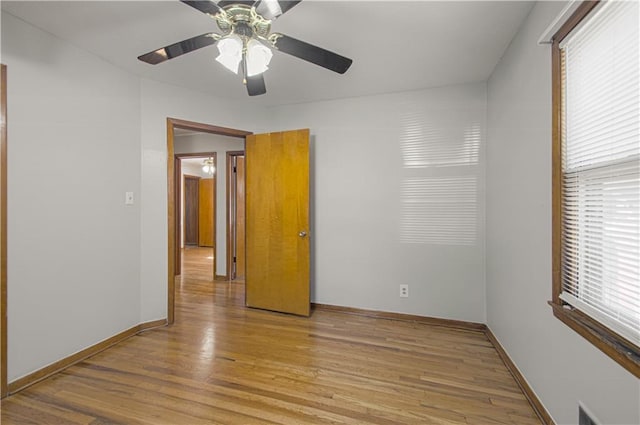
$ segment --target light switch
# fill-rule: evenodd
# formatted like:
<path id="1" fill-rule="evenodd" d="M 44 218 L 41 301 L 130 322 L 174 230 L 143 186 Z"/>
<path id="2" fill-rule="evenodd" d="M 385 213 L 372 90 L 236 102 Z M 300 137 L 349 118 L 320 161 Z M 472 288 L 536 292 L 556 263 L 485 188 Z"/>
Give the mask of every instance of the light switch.
<path id="1" fill-rule="evenodd" d="M 134 193 L 132 192 L 126 192 L 125 195 L 125 205 L 133 205 L 134 203 Z"/>

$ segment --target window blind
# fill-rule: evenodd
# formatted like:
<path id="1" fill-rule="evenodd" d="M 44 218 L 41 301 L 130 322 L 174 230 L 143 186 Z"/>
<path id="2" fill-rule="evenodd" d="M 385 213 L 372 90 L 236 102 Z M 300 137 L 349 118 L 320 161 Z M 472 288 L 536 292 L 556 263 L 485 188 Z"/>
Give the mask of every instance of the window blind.
<path id="1" fill-rule="evenodd" d="M 562 168 L 563 172 L 562 191 L 562 286 L 561 299 L 604 324 L 640 347 L 640 70 L 638 18 L 638 3 L 633 1 L 605 1 L 592 16 L 578 26 L 560 43 L 562 74 Z"/>

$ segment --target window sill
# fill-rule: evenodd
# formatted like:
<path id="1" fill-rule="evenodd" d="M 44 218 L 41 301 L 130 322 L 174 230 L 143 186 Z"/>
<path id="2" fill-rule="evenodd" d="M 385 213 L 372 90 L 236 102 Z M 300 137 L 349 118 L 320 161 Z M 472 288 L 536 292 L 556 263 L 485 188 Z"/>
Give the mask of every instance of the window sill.
<path id="1" fill-rule="evenodd" d="M 578 310 L 574 309 L 568 309 L 549 300 L 549 304 L 553 309 L 554 316 L 578 333 L 615 361 L 634 375 L 635 377 L 640 378 L 640 348 L 635 345 Z"/>

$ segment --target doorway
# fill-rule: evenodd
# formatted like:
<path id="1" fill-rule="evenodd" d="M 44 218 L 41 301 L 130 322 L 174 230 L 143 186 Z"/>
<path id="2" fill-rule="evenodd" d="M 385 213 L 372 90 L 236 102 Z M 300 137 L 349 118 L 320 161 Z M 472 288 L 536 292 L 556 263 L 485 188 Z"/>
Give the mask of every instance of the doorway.
<path id="1" fill-rule="evenodd" d="M 185 271 L 183 267 L 185 254 L 188 252 L 190 258 L 200 258 L 203 264 L 198 264 L 200 278 L 212 280 L 216 277 L 216 264 L 214 260 L 217 256 L 216 235 L 216 185 L 217 179 L 216 160 L 217 156 L 216 152 L 204 152 L 200 153 L 181 153 L 175 154 L 176 186 L 176 212 L 178 216 L 176 236 L 177 242 L 175 275 L 182 275 Z"/>
<path id="2" fill-rule="evenodd" d="M 167 118 L 168 232 L 168 309 L 167 320 L 169 324 L 175 323 L 177 238 L 176 189 L 176 170 L 180 162 L 173 159 L 175 152 L 175 129 L 183 129 L 220 135 L 230 138 L 242 139 L 245 150 L 245 162 L 235 157 L 236 168 L 239 163 L 246 165 L 244 194 L 245 198 L 246 234 L 251 236 L 246 239 L 244 275 L 245 306 L 305 316 L 310 314 L 310 281 L 309 204 L 309 129 L 303 129 L 254 135 L 248 132 Z M 224 268 L 229 264 L 221 263 Z"/>
<path id="3" fill-rule="evenodd" d="M 181 233 L 181 222 L 179 189 L 182 183 L 180 159 L 176 157 L 175 132 L 181 130 L 225 136 L 237 139 L 244 144 L 245 136 L 253 133 L 240 130 L 215 126 L 172 118 L 167 118 L 167 149 L 168 159 L 167 163 L 168 205 L 168 303 L 167 319 L 169 324 L 175 323 L 175 302 L 176 280 L 180 270 L 181 253 L 180 249 Z M 223 262 L 222 267 L 226 266 Z"/>

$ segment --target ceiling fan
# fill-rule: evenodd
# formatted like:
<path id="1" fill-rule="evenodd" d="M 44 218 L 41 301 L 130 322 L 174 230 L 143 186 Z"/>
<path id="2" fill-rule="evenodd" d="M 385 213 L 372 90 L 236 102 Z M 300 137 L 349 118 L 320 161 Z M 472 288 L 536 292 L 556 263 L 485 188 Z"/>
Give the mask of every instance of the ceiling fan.
<path id="1" fill-rule="evenodd" d="M 250 97 L 267 93 L 263 73 L 267 69 L 274 49 L 315 64 L 341 74 L 345 73 L 352 63 L 351 59 L 280 33 L 271 33 L 271 22 L 298 4 L 301 0 L 294 1 L 282 0 L 253 0 L 249 1 L 237 0 L 199 0 L 193 1 L 179 0 L 216 20 L 220 33 L 207 33 L 169 45 L 139 56 L 139 60 L 154 65 L 210 45 L 217 44 L 220 53 L 216 60 L 235 73 L 241 72 Z"/>

